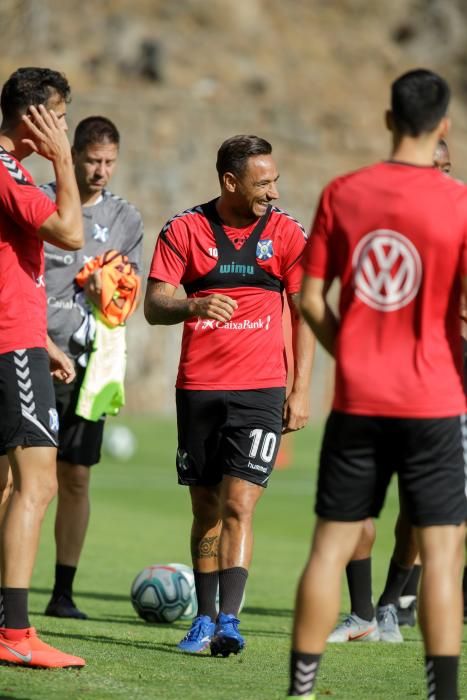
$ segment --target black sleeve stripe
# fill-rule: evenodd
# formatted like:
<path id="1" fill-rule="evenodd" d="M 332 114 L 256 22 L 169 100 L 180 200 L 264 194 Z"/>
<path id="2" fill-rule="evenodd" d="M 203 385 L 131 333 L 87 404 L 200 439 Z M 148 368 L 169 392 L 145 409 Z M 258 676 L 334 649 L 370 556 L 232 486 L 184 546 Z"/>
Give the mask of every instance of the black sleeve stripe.
<path id="1" fill-rule="evenodd" d="M 278 207 L 274 206 L 273 205 L 272 210 L 277 213 L 284 216 L 295 223 L 300 229 L 305 239 L 307 239 L 308 238 L 307 233 L 303 225 L 294 217 L 284 210 L 283 210 Z"/>
<path id="2" fill-rule="evenodd" d="M 300 259 L 302 257 L 303 251 L 302 251 L 287 268 L 286 267 L 285 273 L 293 267 Z"/>
<path id="3" fill-rule="evenodd" d="M 186 261 L 182 254 L 178 251 L 176 247 L 168 239 L 166 232 L 167 231 L 163 229 L 159 235 L 158 240 L 160 240 L 165 243 L 180 260 L 186 265 Z"/>

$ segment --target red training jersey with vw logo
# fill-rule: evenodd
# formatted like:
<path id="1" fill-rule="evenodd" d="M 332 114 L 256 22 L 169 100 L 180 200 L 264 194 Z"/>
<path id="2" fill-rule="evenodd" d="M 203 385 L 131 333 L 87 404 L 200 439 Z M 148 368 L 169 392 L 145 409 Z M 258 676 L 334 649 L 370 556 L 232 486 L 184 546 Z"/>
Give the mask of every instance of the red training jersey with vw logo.
<path id="1" fill-rule="evenodd" d="M 341 284 L 339 308 L 340 324 L 336 347 L 336 378 L 333 408 L 347 413 L 399 417 L 444 417 L 462 414 L 466 409 L 463 381 L 459 310 L 461 290 L 461 275 L 467 275 L 467 187 L 436 169 L 389 161 L 370 166 L 332 181 L 323 191 L 304 258 L 305 274 L 327 280 L 338 278 Z"/>
<path id="2" fill-rule="evenodd" d="M 30 175 L 11 154 L 0 147 L 0 354 L 23 348 L 46 347 L 47 320 L 45 291 L 43 242 L 37 235 L 38 230 L 57 208 L 41 190 L 36 187 Z"/>
<path id="3" fill-rule="evenodd" d="M 212 319 L 192 318 L 184 323 L 181 353 L 176 387 L 185 389 L 206 390 L 253 389 L 286 386 L 286 368 L 282 327 L 282 289 L 291 294 L 298 292 L 301 284 L 302 272 L 300 261 L 306 240 L 304 229 L 294 218 L 276 207 L 272 207 L 264 217 L 245 228 L 240 229 L 222 226 L 216 218 L 215 201 L 185 211 L 174 217 L 163 227 L 156 244 L 149 277 L 166 282 L 176 287 L 183 284 L 188 296 L 201 296 L 216 293 L 224 294 L 237 300 L 238 306 L 230 321 L 224 323 Z"/>

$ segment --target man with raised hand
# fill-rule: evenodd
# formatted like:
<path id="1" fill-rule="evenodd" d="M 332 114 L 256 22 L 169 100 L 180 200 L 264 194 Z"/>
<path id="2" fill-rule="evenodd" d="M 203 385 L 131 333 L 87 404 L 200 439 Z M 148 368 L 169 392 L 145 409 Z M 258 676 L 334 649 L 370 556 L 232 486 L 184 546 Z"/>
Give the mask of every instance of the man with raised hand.
<path id="1" fill-rule="evenodd" d="M 305 243 L 304 229 L 295 219 L 274 205 L 278 197 L 277 182 L 279 175 L 268 142 L 256 136 L 237 135 L 226 140 L 219 149 L 216 164 L 221 190 L 220 196 L 203 205 L 193 207 L 172 218 L 161 231 L 155 248 L 145 300 L 145 313 L 149 324 L 185 323 L 176 389 L 178 432 L 177 468 L 179 483 L 190 487 L 193 516 L 191 550 L 199 612 L 178 648 L 191 654 L 210 648 L 213 655 L 237 653 L 245 647 L 237 616 L 247 579 L 253 548 L 252 524 L 255 507 L 270 479 L 282 433 L 297 430 L 305 426 L 309 411 L 309 380 L 314 348 L 312 334 L 294 306 L 301 282 L 302 272 L 300 262 Z M 290 393 L 286 398 L 286 372 L 282 323 L 283 287 L 293 307 L 294 382 Z M 188 298 L 175 298 L 175 291 L 182 282 Z M 219 612 L 216 608 L 216 591 L 219 586 Z"/>
<path id="2" fill-rule="evenodd" d="M 341 575 L 360 538 L 365 519 L 379 515 L 393 471 L 397 471 L 410 522 L 415 529 L 422 565 L 419 618 L 424 640 L 429 700 L 456 700 L 462 624 L 461 574 L 467 510 L 463 442 L 466 430 L 459 315 L 461 290 L 467 290 L 467 189 L 433 167 L 433 152 L 450 127 L 447 112 L 450 94 L 448 84 L 433 72 L 420 69 L 404 74 L 392 84 L 391 108 L 386 117 L 394 140 L 390 159 L 333 180 L 323 191 L 306 252 L 301 309 L 320 342 L 336 361 L 335 397 L 322 442 L 316 501 L 317 521 L 310 555 L 298 586 L 291 656 L 289 697 L 312 697 L 319 663 L 339 610 Z M 336 277 L 341 283 L 338 318 L 327 302 L 328 289 Z"/>
<path id="3" fill-rule="evenodd" d="M 4 85 L 1 94 L 2 123 L 0 127 L 0 309 L 0 452 L 7 455 L 12 472 L 13 490 L 1 528 L 1 569 L 4 627 L 0 629 L 0 662 L 35 667 L 82 667 L 84 659 L 63 653 L 41 641 L 28 620 L 28 591 L 39 539 L 41 523 L 48 505 L 56 492 L 56 454 L 58 422 L 51 376 L 51 368 L 65 380 L 72 378 L 74 371 L 52 344 L 48 347 L 43 242 L 49 241 L 67 250 L 79 249 L 83 243 L 79 196 L 72 167 L 71 151 L 66 132 L 66 104 L 69 99 L 70 87 L 64 76 L 53 70 L 32 67 L 18 69 Z M 55 205 L 36 186 L 20 162 L 33 151 L 52 162 L 57 180 L 57 200 Z M 48 348 L 54 357 L 54 364 L 49 363 Z"/>

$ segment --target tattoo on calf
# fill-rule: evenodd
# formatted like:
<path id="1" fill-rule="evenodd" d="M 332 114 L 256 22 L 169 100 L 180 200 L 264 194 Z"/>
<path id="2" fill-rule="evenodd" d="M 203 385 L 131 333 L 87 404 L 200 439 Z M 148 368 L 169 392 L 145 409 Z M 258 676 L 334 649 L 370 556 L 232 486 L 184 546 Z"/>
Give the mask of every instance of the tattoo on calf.
<path id="1" fill-rule="evenodd" d="M 218 549 L 219 537 L 217 536 L 198 538 L 192 538 L 191 543 L 192 556 L 195 558 L 217 558 L 218 554 Z"/>

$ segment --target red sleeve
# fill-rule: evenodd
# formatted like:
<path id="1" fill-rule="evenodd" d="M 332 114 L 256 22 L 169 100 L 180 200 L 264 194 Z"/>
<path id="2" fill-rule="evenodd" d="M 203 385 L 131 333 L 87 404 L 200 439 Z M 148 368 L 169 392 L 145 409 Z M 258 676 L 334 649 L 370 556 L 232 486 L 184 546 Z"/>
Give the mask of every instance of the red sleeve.
<path id="1" fill-rule="evenodd" d="M 176 287 L 178 287 L 186 269 L 189 251 L 189 235 L 187 226 L 184 222 L 175 218 L 169 221 L 162 229 L 158 237 L 153 255 L 149 274 L 149 278 L 156 279 L 166 282 Z"/>
<path id="2" fill-rule="evenodd" d="M 282 260 L 282 274 L 283 284 L 287 294 L 294 294 L 300 290 L 303 275 L 302 258 L 306 243 L 306 235 L 305 231 L 301 225 L 293 220 L 289 220 L 286 233 L 284 237 L 286 251 Z"/>
<path id="3" fill-rule="evenodd" d="M 333 279 L 335 275 L 334 267 L 332 257 L 332 249 L 330 243 L 330 237 L 332 233 L 333 221 L 331 205 L 331 188 L 329 185 L 322 193 L 318 208 L 314 220 L 303 258 L 303 268 L 306 275 L 323 279 Z"/>
<path id="4" fill-rule="evenodd" d="M 32 230 L 36 232 L 42 225 L 58 208 L 33 182 L 28 180 L 18 166 L 16 173 L 20 173 L 17 180 L 2 163 L 0 167 L 0 201 L 3 209 L 7 215 L 17 223 L 19 227 Z"/>

